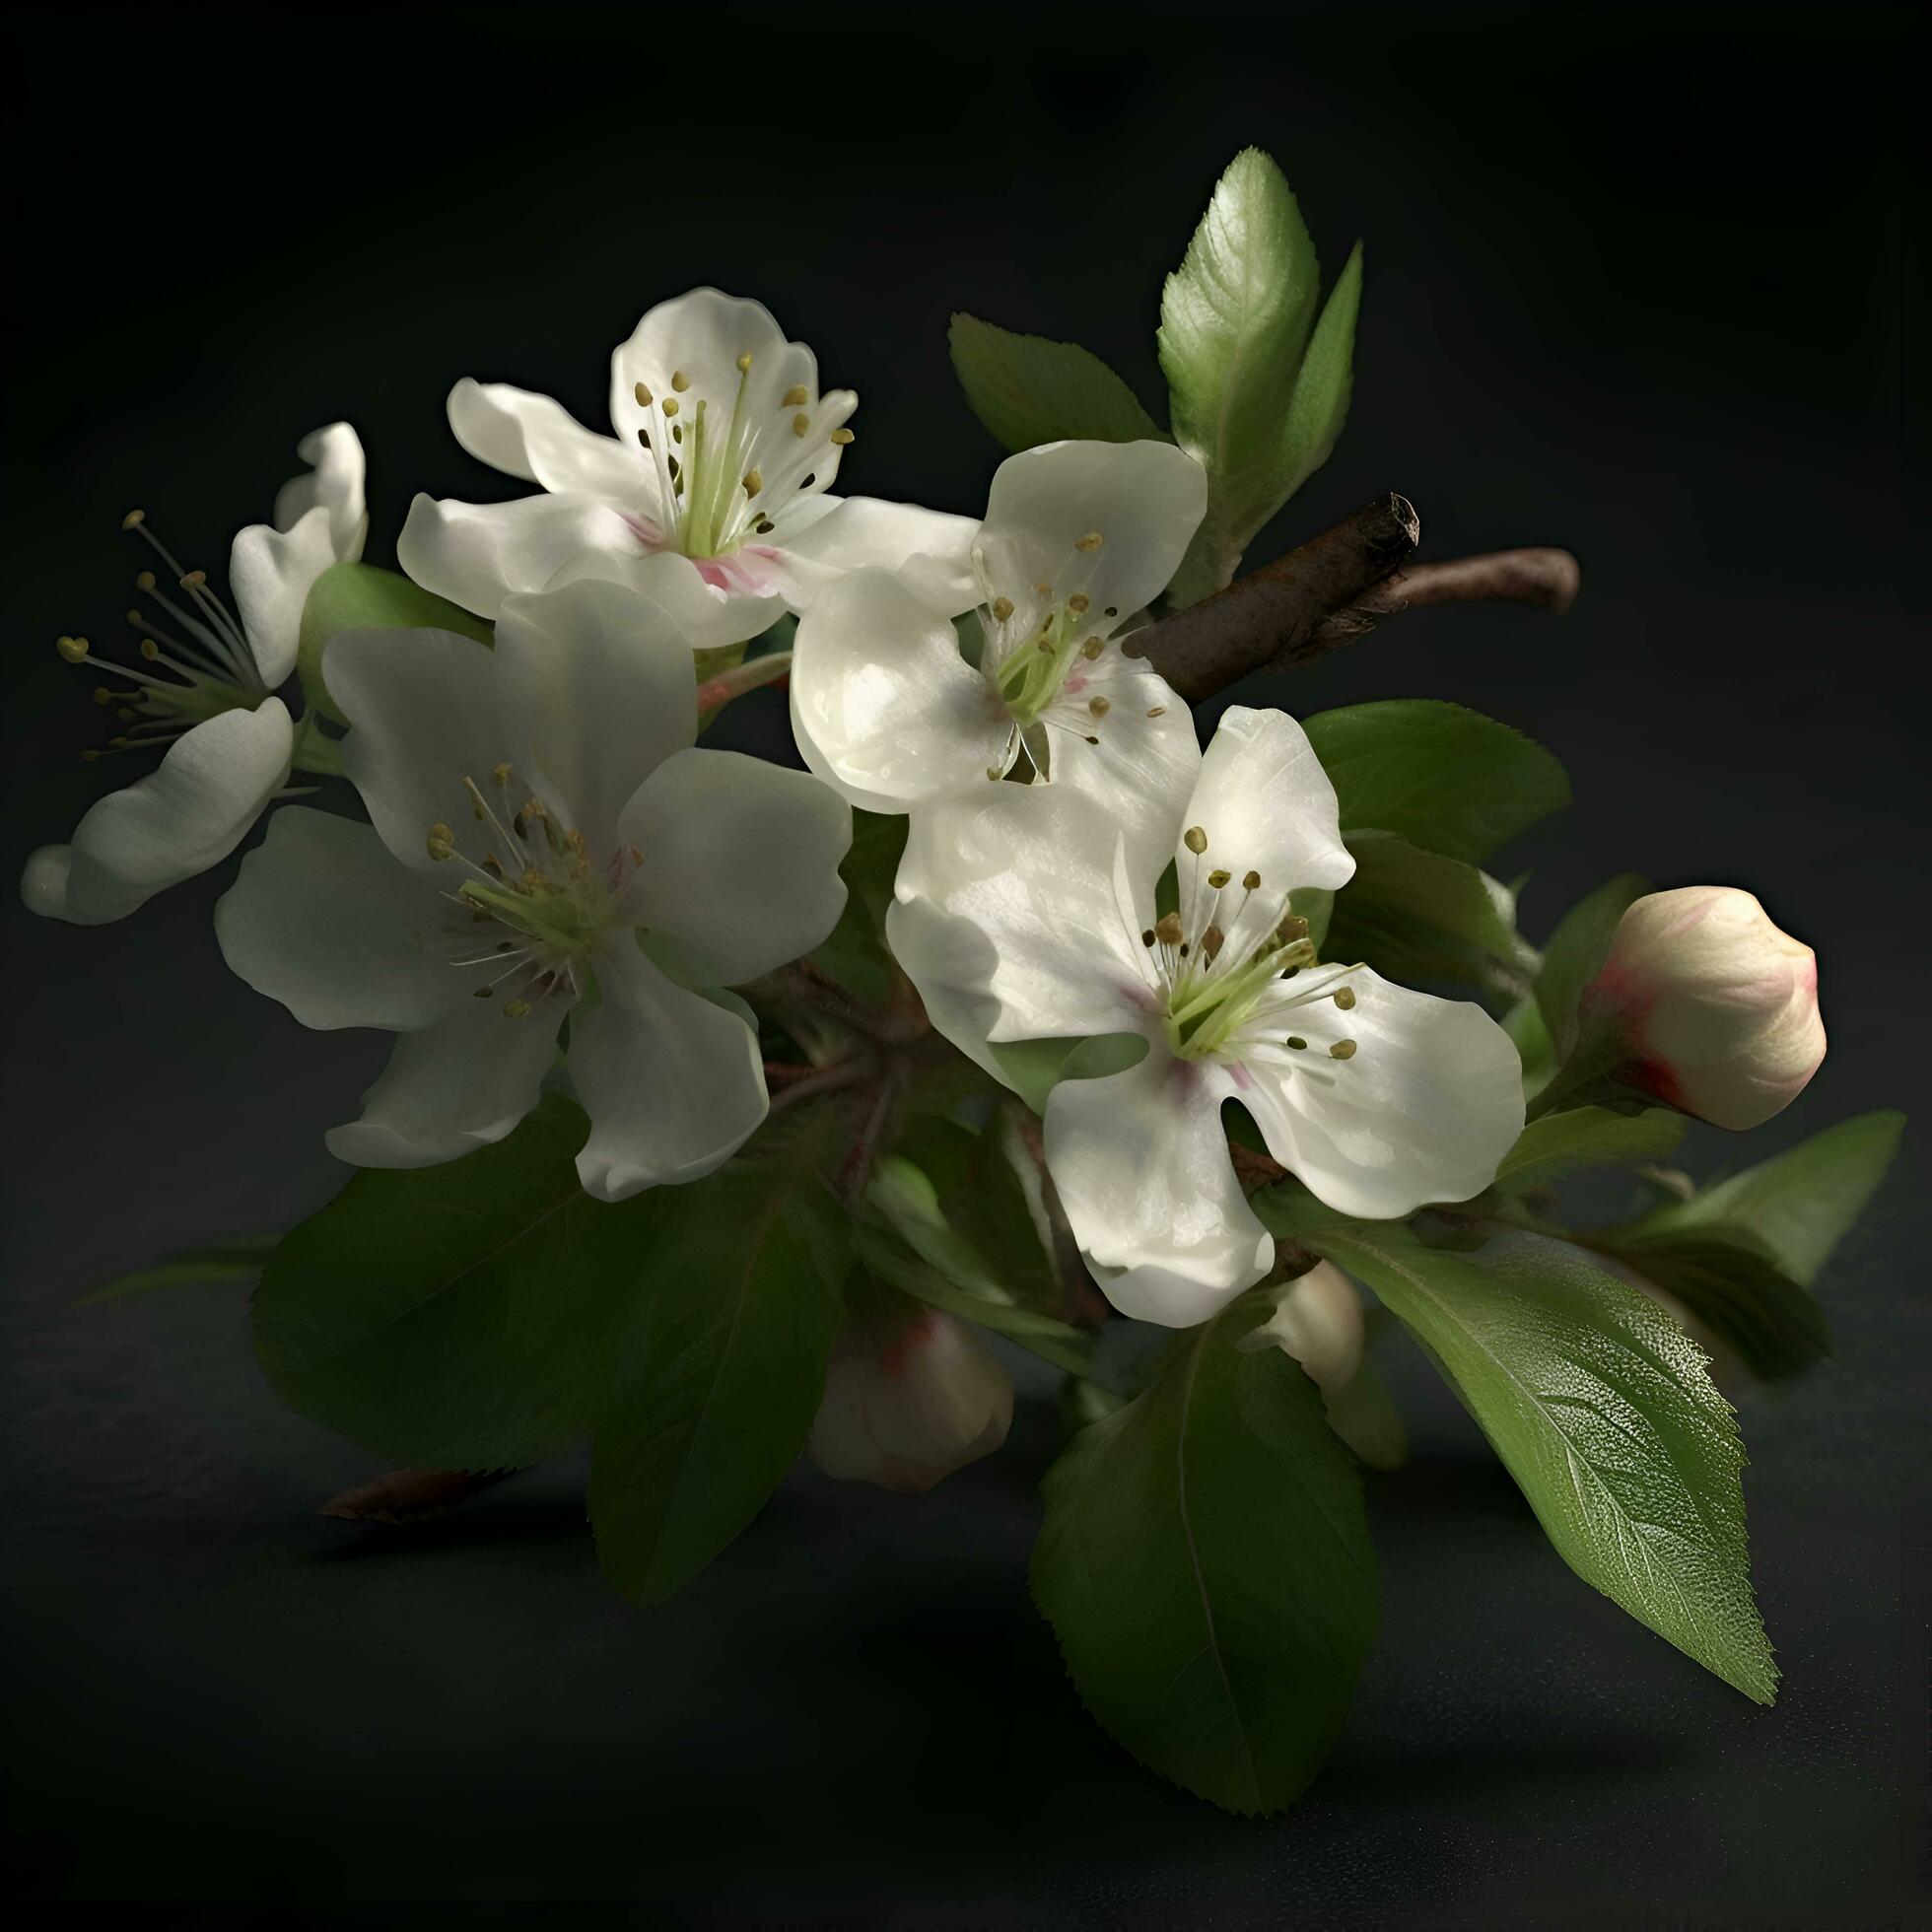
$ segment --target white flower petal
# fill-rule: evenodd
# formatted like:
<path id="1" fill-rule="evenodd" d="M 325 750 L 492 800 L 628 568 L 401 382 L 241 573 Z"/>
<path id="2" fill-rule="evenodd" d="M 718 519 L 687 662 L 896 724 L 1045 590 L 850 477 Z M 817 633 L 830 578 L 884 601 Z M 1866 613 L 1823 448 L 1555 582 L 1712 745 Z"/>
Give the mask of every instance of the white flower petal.
<path id="1" fill-rule="evenodd" d="M 697 729 L 696 686 L 691 649 L 660 603 L 620 586 L 586 581 L 555 591 L 506 600 L 498 622 L 493 666 L 504 716 L 522 721 L 534 769 L 552 792 L 546 802 L 569 813 L 569 827 L 583 832 L 597 862 L 603 863 L 617 848 L 619 820 L 634 793 L 669 756 L 692 743 Z"/>
<path id="2" fill-rule="evenodd" d="M 552 398 L 504 383 L 482 383 L 465 377 L 452 387 L 446 405 L 452 433 L 467 451 L 493 467 L 558 494 L 576 494 L 610 499 L 656 520 L 659 511 L 656 470 L 633 439 L 629 446 L 584 427 Z"/>
<path id="3" fill-rule="evenodd" d="M 990 587 L 1023 604 L 1031 585 L 1047 582 L 1058 599 L 1083 589 L 1098 612 L 1113 607 L 1124 618 L 1148 603 L 1168 586 L 1206 511 L 1207 479 L 1201 465 L 1172 445 L 1148 441 L 1129 444 L 1068 442 L 1043 446 L 1006 458 L 995 475 L 981 538 Z M 1103 537 L 1099 549 L 1083 553 L 1074 546 L 1093 531 Z"/>
<path id="4" fill-rule="evenodd" d="M 600 1200 L 618 1201 L 652 1186 L 696 1180 L 722 1166 L 763 1121 L 768 1102 L 757 1039 L 743 1019 L 673 984 L 646 959 L 629 932 L 618 932 L 593 959 L 601 997 L 595 1007 L 579 1006 L 573 1014 L 570 1065 L 577 1090 L 591 1121 L 590 1138 L 576 1161 L 585 1190 Z"/>
<path id="5" fill-rule="evenodd" d="M 69 848 L 44 848 L 31 860 L 22 889 L 32 910 L 79 924 L 103 924 L 127 916 L 158 891 L 213 867 L 240 843 L 288 776 L 295 737 L 289 714 L 279 699 L 269 698 L 253 710 L 232 710 L 199 724 L 175 741 L 155 772 L 97 801 L 80 822 Z"/>
<path id="6" fill-rule="evenodd" d="M 401 567 L 419 586 L 485 617 L 495 618 L 505 596 L 543 590 L 566 566 L 595 561 L 605 567 L 585 573 L 621 580 L 626 567 L 645 556 L 643 542 L 618 506 L 605 498 L 572 494 L 533 496 L 500 504 L 474 505 L 417 495 L 396 547 Z"/>
<path id="7" fill-rule="evenodd" d="M 355 1166 L 413 1169 L 453 1159 L 508 1137 L 536 1103 L 543 1077 L 554 1058 L 556 1035 L 567 1007 L 559 1000 L 548 1001 L 520 1019 L 507 1016 L 500 1001 L 464 999 L 449 1015 L 425 1029 L 399 1034 L 385 1070 L 364 1095 L 361 1120 L 329 1131 L 325 1141 L 336 1157 Z"/>
<path id="8" fill-rule="evenodd" d="M 921 991 L 949 1003 L 965 1000 L 991 1015 L 986 1035 L 1000 1042 L 1146 1030 L 1156 1022 L 1139 932 L 1152 921 L 1152 878 L 1121 877 L 1122 842 L 1119 829 L 1095 802 L 1065 787 L 1001 783 L 915 812 L 895 890 L 900 901 L 922 900 L 975 930 L 980 939 L 925 917 L 899 921 L 893 940 L 895 955 Z"/>
<path id="9" fill-rule="evenodd" d="M 285 531 L 264 524 L 250 525 L 237 534 L 231 551 L 229 577 L 233 597 L 264 689 L 273 690 L 291 675 L 297 662 L 303 610 L 315 580 L 341 559 L 337 550 L 330 507 L 317 503 Z"/>
<path id="10" fill-rule="evenodd" d="M 975 519 L 903 504 L 862 497 L 838 500 L 826 514 L 801 520 L 795 510 L 782 516 L 770 540 L 782 557 L 777 580 L 792 609 L 803 611 L 820 591 L 846 574 L 862 570 L 884 570 L 926 607 L 947 618 L 973 607 L 979 595 L 970 553 L 980 526 Z M 799 499 L 799 508 L 815 508 L 820 498 Z"/>
<path id="11" fill-rule="evenodd" d="M 458 970 L 449 961 L 488 950 L 465 909 L 452 905 L 420 873 L 400 866 L 369 825 L 306 807 L 289 806 L 272 816 L 264 842 L 243 860 L 237 881 L 215 907 L 216 935 L 230 968 L 258 992 L 283 1003 L 303 1025 L 320 1029 L 367 1025 L 404 1032 L 429 1026 L 455 1008 L 488 969 Z"/>
<path id="12" fill-rule="evenodd" d="M 621 901 L 622 917 L 650 930 L 667 932 L 694 948 L 726 986 L 741 984 L 808 952 L 830 933 L 843 908 L 847 890 L 837 868 L 851 843 L 851 809 L 818 779 L 735 752 L 695 748 L 673 754 L 647 779 L 623 812 L 619 841 L 645 854 L 634 882 Z"/>
<path id="13" fill-rule="evenodd" d="M 1428 1203 L 1466 1201 L 1486 1187 L 1523 1127 L 1521 1061 L 1505 1032 L 1475 1003 L 1445 1000 L 1393 985 L 1365 967 L 1346 976 L 1356 1005 L 1346 1011 L 1327 999 L 1294 1004 L 1296 981 L 1284 983 L 1270 1011 L 1251 1022 L 1245 1034 L 1304 1038 L 1306 1050 L 1249 1049 L 1238 1096 L 1252 1113 L 1275 1159 L 1291 1170 L 1322 1200 L 1345 1214 L 1396 1219 Z M 1336 1062 L 1328 1050 L 1344 1038 L 1357 1042 L 1352 1058 Z"/>
<path id="14" fill-rule="evenodd" d="M 1110 1301 L 1126 1315 L 1171 1327 L 1196 1326 L 1264 1276 L 1272 1264 L 1275 1244 L 1249 1207 L 1232 1167 L 1219 1112 L 1230 1087 L 1224 1069 L 1180 1061 L 1156 1047 L 1136 1068 L 1100 1079 L 1061 1081 L 1049 1098 L 1044 1123 L 1046 1161 L 1074 1235 Z"/>
<path id="15" fill-rule="evenodd" d="M 884 574 L 864 571 L 826 588 L 799 622 L 790 694 L 794 733 L 807 766 L 862 807 L 897 811 L 986 783 L 989 767 L 1002 768 L 1011 722 L 985 680 L 962 659 L 953 627 Z"/>
<path id="16" fill-rule="evenodd" d="M 452 829 L 458 849 L 479 862 L 493 834 L 473 821 L 466 777 L 490 794 L 492 769 L 503 761 L 529 778 L 527 721 L 504 715 L 491 647 L 452 632 L 384 630 L 343 632 L 329 642 L 329 690 L 352 727 L 341 745 L 345 772 L 361 794 L 375 828 L 397 860 L 416 870 L 437 868 L 425 846 L 429 830 L 438 823 Z"/>
<path id="17" fill-rule="evenodd" d="M 1174 849 L 1185 915 L 1193 876 L 1214 866 L 1229 869 L 1238 880 L 1250 869 L 1260 872 L 1262 883 L 1251 902 L 1251 920 L 1259 926 L 1274 925 L 1290 890 L 1306 887 L 1339 888 L 1352 876 L 1355 862 L 1340 838 L 1337 794 L 1301 725 L 1282 712 L 1230 707 L 1203 757 L 1200 777 L 1183 820 L 1186 828 L 1200 827 L 1208 835 L 1206 854 L 1196 856 L 1178 842 Z"/>
<path id="18" fill-rule="evenodd" d="M 585 581 L 616 584 L 661 606 L 693 651 L 722 648 L 754 639 L 786 613 L 780 596 L 764 587 L 759 558 L 741 569 L 739 557 L 727 560 L 729 570 L 716 560 L 694 561 L 675 551 L 584 551 L 567 560 L 543 587 L 554 591 Z"/>
<path id="19" fill-rule="evenodd" d="M 308 434 L 297 447 L 299 458 L 311 466 L 311 473 L 291 479 L 278 493 L 272 519 L 277 530 L 289 531 L 310 512 L 318 506 L 327 509 L 335 561 L 354 561 L 362 556 L 369 522 L 365 493 L 366 457 L 358 436 L 350 424 L 339 421 Z"/>

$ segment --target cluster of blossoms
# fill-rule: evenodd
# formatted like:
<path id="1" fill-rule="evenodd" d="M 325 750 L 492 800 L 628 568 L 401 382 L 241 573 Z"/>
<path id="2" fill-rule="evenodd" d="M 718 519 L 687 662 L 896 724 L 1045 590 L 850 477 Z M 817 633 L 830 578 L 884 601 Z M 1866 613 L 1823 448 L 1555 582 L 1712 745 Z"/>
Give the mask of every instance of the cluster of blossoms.
<path id="1" fill-rule="evenodd" d="M 538 492 L 494 506 L 416 499 L 397 546 L 411 580 L 495 628 L 344 631 L 329 640 L 300 724 L 286 705 L 311 586 L 364 547 L 363 449 L 341 423 L 301 444 L 310 469 L 232 549 L 233 609 L 159 544 L 137 665 L 122 670 L 67 637 L 60 653 L 125 683 L 98 693 L 128 724 L 115 749 L 167 745 L 158 769 L 93 806 L 68 844 L 34 854 L 22 889 L 34 910 L 84 924 L 111 920 L 231 854 L 297 774 L 348 778 L 368 822 L 298 804 L 276 811 L 216 915 L 227 962 L 310 1028 L 380 1027 L 398 1036 L 387 1068 L 328 1145 L 358 1166 L 422 1167 L 504 1138 L 534 1106 L 567 1031 L 567 1076 L 592 1124 L 577 1165 L 585 1190 L 605 1202 L 706 1176 L 743 1147 L 770 1108 L 755 1017 L 734 992 L 823 942 L 842 913 L 852 809 L 909 817 L 886 934 L 936 1030 L 1000 1082 L 1012 1044 L 1117 1036 L 1121 1070 L 1057 1083 L 1043 1113 L 1044 1167 L 1089 1273 L 1118 1310 L 1173 1328 L 1200 1323 L 1272 1272 L 1276 1245 L 1248 1204 L 1223 1113 L 1237 1102 L 1272 1160 L 1344 1214 L 1385 1220 L 1482 1193 L 1525 1125 L 1522 1061 L 1481 1006 L 1395 986 L 1359 962 L 1322 956 L 1295 896 L 1343 888 L 1354 871 L 1331 783 L 1298 723 L 1276 710 L 1229 709 L 1204 752 L 1188 706 L 1132 648 L 1205 515 L 1205 472 L 1171 443 L 1052 443 L 1002 463 L 981 519 L 832 493 L 857 397 L 819 388 L 815 360 L 758 305 L 703 290 L 653 310 L 612 357 L 611 437 L 582 427 L 550 399 L 497 383 L 458 382 L 448 413 L 464 448 Z M 1606 1071 L 1724 1127 L 1750 1126 L 1791 1099 L 1823 1058 L 1812 960 L 1743 894 L 1713 888 L 1657 894 L 1632 906 L 1582 1010 Z M 961 1325 L 933 1311 L 913 1327 L 847 1333 L 809 1451 L 827 1470 L 916 1489 L 1002 1438 L 1011 1410 L 1002 1370 Z M 700 654 L 740 645 L 795 614 L 789 705 L 804 773 L 700 746 Z M 1360 1312 L 1348 1283 L 1325 1270 L 1284 1298 L 1267 1331 L 1328 1390 L 1360 1358 Z"/>

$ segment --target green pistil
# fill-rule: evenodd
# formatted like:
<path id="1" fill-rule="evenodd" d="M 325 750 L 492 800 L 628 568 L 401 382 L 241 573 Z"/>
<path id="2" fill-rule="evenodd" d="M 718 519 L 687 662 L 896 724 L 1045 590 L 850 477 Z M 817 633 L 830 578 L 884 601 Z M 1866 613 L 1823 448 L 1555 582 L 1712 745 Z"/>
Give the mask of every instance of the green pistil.
<path id="1" fill-rule="evenodd" d="M 605 923 L 607 896 L 595 880 L 582 877 L 562 886 L 541 873 L 529 872 L 518 880 L 498 885 L 474 879 L 463 882 L 458 895 L 507 926 L 541 943 L 578 957 L 589 949 Z"/>
<path id="2" fill-rule="evenodd" d="M 1225 973 L 1209 972 L 1195 981 L 1185 977 L 1176 989 L 1167 1021 L 1172 1048 L 1181 1058 L 1204 1058 L 1218 1052 L 1249 1018 L 1261 994 L 1286 972 L 1314 963 L 1315 948 L 1305 939 L 1282 944 L 1271 940 L 1245 964 Z"/>
<path id="3" fill-rule="evenodd" d="M 1053 608 L 1032 640 L 1009 655 L 999 670 L 999 692 L 1015 722 L 1023 725 L 1034 723 L 1057 697 L 1077 648 L 1080 626 L 1065 605 Z"/>

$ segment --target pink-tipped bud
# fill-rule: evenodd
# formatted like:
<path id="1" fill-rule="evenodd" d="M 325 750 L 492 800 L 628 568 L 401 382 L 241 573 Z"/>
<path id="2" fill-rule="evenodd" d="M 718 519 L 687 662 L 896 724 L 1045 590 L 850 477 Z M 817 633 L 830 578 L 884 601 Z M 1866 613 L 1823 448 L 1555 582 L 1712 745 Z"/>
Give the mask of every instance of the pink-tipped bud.
<path id="1" fill-rule="evenodd" d="M 1284 1287 L 1271 1319 L 1243 1338 L 1238 1346 L 1245 1351 L 1276 1345 L 1296 1360 L 1326 1396 L 1337 1393 L 1351 1383 L 1362 1363 L 1365 1336 L 1361 1299 L 1351 1280 L 1331 1263 L 1319 1262 Z"/>
<path id="2" fill-rule="evenodd" d="M 806 1456 L 822 1473 L 837 1479 L 868 1482 L 902 1494 L 925 1491 L 958 1469 L 1000 1448 L 1011 1422 L 1013 1396 L 1009 1375 L 969 1326 L 940 1311 L 922 1307 L 902 1321 L 846 1324 L 833 1346 L 823 1401 L 806 1445 Z"/>
<path id="3" fill-rule="evenodd" d="M 1601 974 L 1583 996 L 1579 1016 L 1587 1023 L 1609 1023 L 1621 1031 L 1627 1056 L 1621 1076 L 1679 1110 L 1730 1130 L 1748 1130 L 1778 1114 L 1806 1086 L 1825 1057 L 1826 1037 L 1818 1008 L 1816 955 L 1774 926 L 1753 894 L 1729 887 L 1697 886 L 1645 895 L 1624 912 Z"/>

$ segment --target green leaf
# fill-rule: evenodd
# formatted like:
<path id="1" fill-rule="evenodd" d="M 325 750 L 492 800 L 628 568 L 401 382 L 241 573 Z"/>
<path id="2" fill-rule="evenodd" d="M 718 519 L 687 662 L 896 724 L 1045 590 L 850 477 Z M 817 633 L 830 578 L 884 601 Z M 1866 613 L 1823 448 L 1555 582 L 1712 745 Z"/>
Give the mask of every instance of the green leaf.
<path id="1" fill-rule="evenodd" d="M 1260 1189 L 1250 1197 L 1250 1207 L 1267 1231 L 1283 1240 L 1303 1242 L 1319 1230 L 1350 1223 L 1354 1218 L 1327 1206 L 1297 1179 L 1291 1178 Z"/>
<path id="2" fill-rule="evenodd" d="M 1591 1247 L 1613 1256 L 1673 1297 L 1714 1336 L 1729 1346 L 1753 1375 L 1770 1380 L 1797 1373 L 1831 1352 L 1829 1322 L 1809 1289 L 1787 1276 L 1753 1236 L 1740 1230 L 1713 1227 L 1652 1233 L 1626 1232 L 1589 1237 Z"/>
<path id="3" fill-rule="evenodd" d="M 78 1298 L 77 1305 L 91 1305 L 128 1295 L 176 1286 L 253 1284 L 274 1254 L 281 1237 L 269 1236 L 208 1244 L 184 1251 L 151 1267 L 125 1274 Z"/>
<path id="4" fill-rule="evenodd" d="M 1136 1065 L 1144 1054 L 1145 1042 L 1138 1034 L 1122 1034 L 991 1044 L 989 1049 L 1007 1084 L 1035 1114 L 1043 1114 L 1053 1086 L 1064 1078 L 1103 1077 Z"/>
<path id="5" fill-rule="evenodd" d="M 1063 439 L 1125 443 L 1145 440 L 1167 440 L 1126 383 L 1107 364 L 1080 346 L 1004 330 L 961 311 L 951 316 L 948 337 L 951 359 L 973 413 L 1003 448 L 1014 452 Z"/>
<path id="6" fill-rule="evenodd" d="M 1350 831 L 1344 840 L 1357 861 L 1354 876 L 1338 894 L 1324 952 L 1329 958 L 1364 961 L 1394 980 L 1413 981 L 1443 977 L 1480 978 L 1484 958 L 1523 972 L 1532 958 L 1515 930 L 1513 901 L 1506 887 L 1475 865 L 1424 849 L 1396 834 L 1377 829 Z"/>
<path id="7" fill-rule="evenodd" d="M 1518 1000 L 1503 1017 L 1501 1024 L 1517 1048 L 1522 1063 L 1525 1098 L 1534 1100 L 1556 1071 L 1555 1050 L 1540 1008 L 1533 994 Z"/>
<path id="8" fill-rule="evenodd" d="M 1665 1159 L 1681 1140 L 1687 1124 L 1683 1117 L 1668 1109 L 1652 1109 L 1630 1116 L 1593 1107 L 1584 1107 L 1546 1115 L 1529 1123 L 1498 1168 L 1495 1184 L 1503 1192 L 1516 1193 L 1547 1185 L 1570 1173 L 1594 1167 L 1642 1165 Z"/>
<path id="9" fill-rule="evenodd" d="M 584 1195 L 573 1163 L 588 1126 L 577 1105 L 553 1093 L 505 1140 L 450 1163 L 420 1170 L 360 1170 L 330 1205 L 287 1234 L 270 1261 L 252 1302 L 255 1350 L 273 1386 L 300 1413 L 394 1461 L 471 1470 L 521 1466 L 587 1434 L 609 1386 L 613 1354 L 642 1294 L 657 1292 L 656 1226 L 676 1190 L 656 1190 L 614 1207 Z"/>
<path id="10" fill-rule="evenodd" d="M 1364 1361 L 1349 1382 L 1340 1389 L 1323 1394 L 1324 1410 L 1330 1426 L 1365 1466 L 1382 1472 L 1400 1469 L 1409 1458 L 1408 1436 L 1399 1411 L 1380 1375 Z"/>
<path id="11" fill-rule="evenodd" d="M 833 932 L 807 959 L 863 1001 L 879 1007 L 888 1003 L 901 977 L 885 940 L 885 917 L 893 899 L 894 885 L 907 835 L 907 816 L 853 811 L 853 842 L 839 869 L 847 885 L 847 900 Z"/>
<path id="12" fill-rule="evenodd" d="M 1294 1362 L 1275 1347 L 1243 1352 L 1237 1343 L 1267 1315 L 1266 1299 L 1249 1294 L 1175 1342 L 1155 1381 L 1128 1407 L 1079 1430 L 1045 1479 L 1046 1518 L 1030 1568 L 1034 1598 L 1056 1630 L 1071 1681 L 1098 1721 L 1140 1761 L 1195 1793 L 1237 1813 L 1266 1813 L 1288 1805 L 1314 1777 L 1340 1729 L 1377 1621 L 1377 1586 L 1357 1470 L 1326 1422 L 1319 1394 Z"/>
<path id="13" fill-rule="evenodd" d="M 1906 1117 L 1889 1109 L 1860 1116 L 1828 1129 L 1786 1152 L 1706 1189 L 1688 1202 L 1669 1204 L 1650 1214 L 1631 1231 L 1637 1235 L 1710 1228 L 1740 1230 L 1754 1237 L 1793 1280 L 1809 1288 L 1837 1243 L 1864 1210 L 1895 1157 Z"/>
<path id="14" fill-rule="evenodd" d="M 300 630 L 298 668 L 307 703 L 340 725 L 348 722 L 328 696 L 323 674 L 323 653 L 329 640 L 342 631 L 365 629 L 440 629 L 491 643 L 493 628 L 484 620 L 422 588 L 398 573 L 354 561 L 334 564 L 316 579 L 305 603 Z"/>
<path id="15" fill-rule="evenodd" d="M 1297 478 L 1286 441 L 1297 377 L 1315 317 L 1319 279 L 1317 252 L 1282 173 L 1271 157 L 1252 147 L 1238 154 L 1220 179 L 1179 269 L 1164 283 L 1158 343 L 1161 366 L 1169 384 L 1174 432 L 1179 445 L 1204 465 L 1208 477 L 1208 510 L 1169 591 L 1176 603 L 1192 602 L 1228 583 L 1248 542 L 1281 505 Z M 1320 428 L 1311 400 L 1304 437 Z"/>
<path id="16" fill-rule="evenodd" d="M 750 1523 L 801 1451 L 822 1398 L 827 1359 L 842 1316 L 842 1286 L 850 1264 L 849 1223 L 800 1159 L 735 1164 L 691 1186 L 656 1191 L 670 1199 L 637 1302 L 638 1326 L 617 1395 L 593 1432 L 589 1508 L 601 1563 L 618 1590 L 636 1601 L 660 1602 L 688 1582 Z"/>
<path id="17" fill-rule="evenodd" d="M 1530 1234 L 1502 1234 L 1469 1255 L 1429 1249 L 1406 1226 L 1382 1224 L 1317 1233 L 1310 1244 L 1369 1284 L 1433 1356 L 1525 1493 L 1554 1547 L 1575 1571 L 1641 1622 L 1758 1702 L 1771 1702 L 1777 1674 L 1751 1591 L 1740 1473 L 1745 1462 L 1733 1413 L 1709 1381 L 1700 1352 L 1653 1303 L 1565 1244 Z"/>
<path id="18" fill-rule="evenodd" d="M 1379 828 L 1435 853 L 1475 863 L 1571 798 L 1568 781 L 1560 764 L 1550 752 L 1505 724 L 1460 706 L 1433 700 L 1394 700 L 1320 713 L 1303 720 L 1304 727 L 1337 792 L 1343 832 Z"/>
<path id="19" fill-rule="evenodd" d="M 1575 1014 L 1580 996 L 1601 969 L 1622 914 L 1634 900 L 1652 890 L 1648 880 L 1635 873 L 1618 875 L 1573 907 L 1560 922 L 1545 949 L 1535 987 L 1536 999 L 1561 1058 L 1575 1045 Z"/>
<path id="20" fill-rule="evenodd" d="M 1328 459 L 1346 422 L 1352 390 L 1352 355 L 1360 301 L 1363 260 L 1362 243 L 1357 241 L 1329 297 L 1311 336 L 1295 381 L 1283 438 L 1283 469 L 1287 479 L 1281 498 L 1284 502 Z"/>

